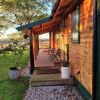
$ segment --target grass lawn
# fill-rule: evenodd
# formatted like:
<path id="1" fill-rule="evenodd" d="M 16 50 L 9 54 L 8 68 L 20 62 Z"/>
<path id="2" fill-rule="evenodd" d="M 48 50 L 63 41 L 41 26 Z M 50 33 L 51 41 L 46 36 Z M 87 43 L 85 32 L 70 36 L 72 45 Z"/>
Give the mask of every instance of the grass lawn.
<path id="1" fill-rule="evenodd" d="M 12 67 L 13 65 L 12 61 L 13 62 L 12 54 L 11 53 L 7 54 L 6 54 L 5 58 L 3 54 L 0 54 L 0 100 L 22 100 L 26 89 L 28 86 L 29 78 L 27 77 L 23 77 L 17 80 L 10 80 L 8 77 L 8 71 L 9 67 Z M 25 50 L 23 56 L 22 54 L 21 60 L 19 66 L 19 67 L 24 68 L 27 63 L 28 63 L 29 55 L 29 50 Z"/>
<path id="2" fill-rule="evenodd" d="M 25 92 L 28 87 L 29 78 L 27 77 L 23 77 L 18 80 L 10 80 L 8 79 L 4 81 L 0 82 L 0 100 L 23 100 L 23 98 L 25 94 Z"/>

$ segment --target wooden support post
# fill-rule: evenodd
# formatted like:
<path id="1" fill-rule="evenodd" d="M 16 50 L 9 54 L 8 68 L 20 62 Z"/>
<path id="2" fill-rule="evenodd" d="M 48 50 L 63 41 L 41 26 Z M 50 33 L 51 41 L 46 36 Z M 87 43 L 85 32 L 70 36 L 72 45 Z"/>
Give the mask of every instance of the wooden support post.
<path id="1" fill-rule="evenodd" d="M 39 52 L 39 35 L 38 38 L 37 42 L 38 40 L 38 54 Z"/>
<path id="2" fill-rule="evenodd" d="M 55 33 L 53 33 L 53 48 L 55 48 Z"/>
<path id="3" fill-rule="evenodd" d="M 49 39 L 50 49 L 51 47 L 51 32 L 49 32 Z"/>
<path id="4" fill-rule="evenodd" d="M 39 52 L 39 48 L 38 45 L 39 47 L 38 39 L 38 35 L 36 33 L 34 36 L 34 43 L 35 55 L 35 60 L 37 60 L 38 50 Z"/>
<path id="5" fill-rule="evenodd" d="M 49 33 L 51 34 L 51 48 L 53 48 L 53 32 Z"/>
<path id="6" fill-rule="evenodd" d="M 33 38 L 32 33 L 32 29 L 30 29 L 30 74 L 33 74 L 34 68 L 34 56 L 33 43 Z"/>
<path id="7" fill-rule="evenodd" d="M 36 45 L 37 49 L 36 54 L 36 60 L 38 55 L 39 49 L 39 38 L 37 34 Z"/>

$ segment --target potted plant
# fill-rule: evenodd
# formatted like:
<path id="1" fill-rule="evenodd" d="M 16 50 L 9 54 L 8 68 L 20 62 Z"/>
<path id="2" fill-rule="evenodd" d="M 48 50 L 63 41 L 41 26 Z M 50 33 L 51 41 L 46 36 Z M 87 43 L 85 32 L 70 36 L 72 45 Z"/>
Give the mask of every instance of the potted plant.
<path id="1" fill-rule="evenodd" d="M 18 79 L 21 75 L 21 71 L 19 65 L 21 58 L 21 57 L 23 53 L 22 49 L 18 47 L 17 48 L 17 43 L 14 42 L 14 44 L 12 48 L 13 48 L 12 51 L 12 60 L 13 66 L 9 68 L 9 70 L 8 74 L 10 79 Z"/>
<path id="2" fill-rule="evenodd" d="M 66 77 L 66 79 L 69 78 L 70 78 L 70 67 L 69 69 L 70 63 L 68 62 L 63 60 L 62 62 L 61 60 L 61 78 L 65 79 Z"/>
<path id="3" fill-rule="evenodd" d="M 9 78 L 12 79 L 16 79 L 20 78 L 21 74 L 20 68 L 16 67 L 11 67 L 10 66 L 9 71 L 8 75 L 9 73 Z"/>

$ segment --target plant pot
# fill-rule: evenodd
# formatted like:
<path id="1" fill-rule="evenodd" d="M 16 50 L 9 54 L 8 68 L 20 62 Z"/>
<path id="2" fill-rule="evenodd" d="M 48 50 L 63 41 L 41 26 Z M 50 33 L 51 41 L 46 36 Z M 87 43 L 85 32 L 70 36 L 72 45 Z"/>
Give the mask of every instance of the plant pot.
<path id="1" fill-rule="evenodd" d="M 62 65 L 61 70 L 61 78 L 66 79 L 70 78 L 70 68 L 68 67 L 63 67 Z"/>
<path id="2" fill-rule="evenodd" d="M 9 67 L 9 73 L 8 74 L 10 79 L 17 79 L 21 76 L 21 72 L 19 68 L 15 67 L 11 67 L 10 69 Z"/>

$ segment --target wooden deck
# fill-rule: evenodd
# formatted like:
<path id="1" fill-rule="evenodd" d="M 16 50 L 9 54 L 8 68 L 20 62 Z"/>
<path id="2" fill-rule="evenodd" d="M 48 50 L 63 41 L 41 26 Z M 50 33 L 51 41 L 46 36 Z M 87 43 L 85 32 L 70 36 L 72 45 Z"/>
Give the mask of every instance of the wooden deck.
<path id="1" fill-rule="evenodd" d="M 39 52 L 37 59 L 36 61 L 35 59 L 35 67 L 54 67 L 54 65 L 52 61 L 50 59 L 50 55 L 49 55 L 47 50 L 40 49 Z"/>

